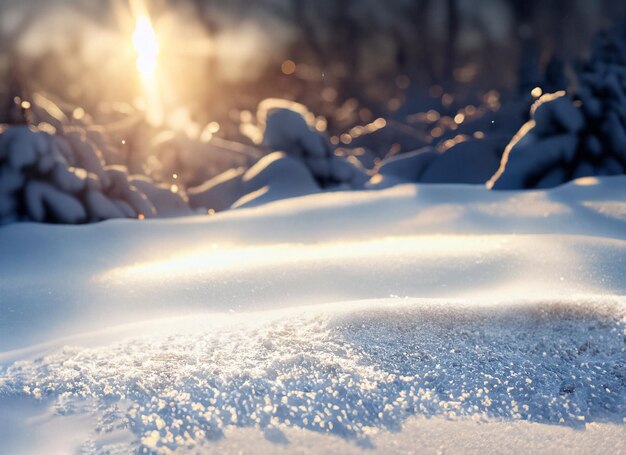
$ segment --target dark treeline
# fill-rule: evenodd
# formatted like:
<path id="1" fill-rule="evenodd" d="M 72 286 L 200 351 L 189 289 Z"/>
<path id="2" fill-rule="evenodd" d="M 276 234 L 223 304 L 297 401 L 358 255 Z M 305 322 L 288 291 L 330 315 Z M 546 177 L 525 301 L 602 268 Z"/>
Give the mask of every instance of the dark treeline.
<path id="1" fill-rule="evenodd" d="M 176 88 L 171 97 L 206 118 L 224 118 L 235 109 L 251 109 L 259 99 L 269 96 L 296 98 L 322 114 L 353 99 L 375 111 L 397 111 L 402 105 L 409 111 L 420 104 L 420 96 L 434 86 L 459 96 L 493 89 L 511 93 L 540 84 L 547 67 L 556 60 L 570 66 L 586 56 L 593 35 L 626 13 L 626 3 L 622 0 L 309 0 L 154 0 L 147 3 L 158 32 L 163 32 L 163 62 Z M 127 2 L 58 0 L 43 2 L 34 0 L 6 1 L 0 2 L 0 66 L 3 70 L 3 91 L 11 93 L 16 78 L 30 90 L 44 90 L 72 103 L 94 109 L 100 101 L 131 101 L 137 89 L 126 63 L 115 62 L 116 45 L 94 46 L 120 27 L 119 12 Z M 173 30 L 170 25 L 177 20 L 185 25 Z M 78 26 L 80 18 L 89 25 Z"/>

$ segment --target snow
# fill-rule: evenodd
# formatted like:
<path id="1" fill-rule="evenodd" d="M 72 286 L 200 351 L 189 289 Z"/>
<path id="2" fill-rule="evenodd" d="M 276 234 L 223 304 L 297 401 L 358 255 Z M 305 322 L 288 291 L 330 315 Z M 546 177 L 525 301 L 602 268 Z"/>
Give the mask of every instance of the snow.
<path id="1" fill-rule="evenodd" d="M 421 149 L 403 154 L 394 156 L 388 159 L 382 161 L 378 169 L 378 173 L 382 176 L 382 180 L 393 179 L 399 179 L 405 182 L 417 182 L 428 167 L 438 156 L 438 152 L 433 147 L 426 147 Z"/>
<path id="2" fill-rule="evenodd" d="M 263 157 L 249 169 L 245 170 L 241 168 L 229 170 L 215 177 L 199 187 L 191 188 L 188 192 L 191 206 L 198 209 L 221 211 L 232 207 L 239 207 L 255 205 L 270 201 L 319 192 L 320 188 L 306 165 L 300 160 L 292 157 L 282 152 L 273 152 Z"/>
<path id="3" fill-rule="evenodd" d="M 346 184 L 355 188 L 362 188 L 369 177 L 358 161 L 352 161 L 335 155 L 332 147 L 327 137 L 311 125 L 315 117 L 306 107 L 298 103 L 277 99 L 266 99 L 259 104 L 257 118 L 260 122 L 263 133 L 263 143 L 271 152 L 281 151 L 292 157 L 302 160 L 314 178 L 325 187 L 331 187 L 340 184 Z M 305 186 L 297 192 L 302 195 L 309 192 Z"/>
<path id="4" fill-rule="evenodd" d="M 114 152 L 109 147 L 103 134 L 95 128 L 85 130 L 75 126 L 67 126 L 62 132 L 53 134 L 25 126 L 13 126 L 7 128 L 0 136 L 0 225 L 18 220 L 72 224 L 87 222 L 96 222 L 104 219 L 128 217 L 163 217 L 184 215 L 193 213 L 184 197 L 178 193 L 178 187 L 154 183 L 146 176 L 130 175 L 126 166 L 105 163 L 103 156 L 108 155 L 114 163 Z"/>
<path id="5" fill-rule="evenodd" d="M 86 218 L 86 213 L 79 201 L 70 195 L 66 194 L 47 183 L 35 181 L 31 181 L 26 185 L 25 192 L 25 204 L 31 217 L 35 221 L 43 221 L 48 211 L 58 220 L 63 223 L 78 223 L 82 221 Z"/>
<path id="6" fill-rule="evenodd" d="M 583 115 L 580 110 L 575 107 L 570 100 L 568 100 L 564 91 L 544 95 L 532 105 L 531 112 L 532 116 L 536 123 L 534 133 L 541 137 L 546 137 L 560 132 L 577 133 L 581 131 L 584 126 L 585 121 Z"/>
<path id="7" fill-rule="evenodd" d="M 612 32 L 599 34 L 594 41 L 590 58 L 576 69 L 576 83 L 569 94 L 562 90 L 542 95 L 531 107 L 531 121 L 524 124 L 504 151 L 500 167 L 487 183 L 490 188 L 497 189 L 548 188 L 585 175 L 603 176 L 623 174 L 626 166 L 626 81 L 624 69 L 626 62 L 626 48 L 624 44 L 623 26 L 618 26 Z M 567 84 L 562 65 L 556 62 L 548 70 L 553 81 L 553 88 L 564 88 Z"/>
<path id="8" fill-rule="evenodd" d="M 378 191 L 319 193 L 208 216 L 142 220 L 118 219 L 79 227 L 20 223 L 0 227 L 0 453 L 134 453 L 138 451 L 260 452 L 405 453 L 409 451 L 472 452 L 617 452 L 626 437 L 626 344 L 626 177 L 584 178 L 548 191 L 492 191 L 473 185 L 401 185 Z"/>
<path id="9" fill-rule="evenodd" d="M 271 151 L 283 151 L 301 157 L 309 157 L 324 158 L 327 154 L 329 147 L 322 136 L 307 123 L 306 118 L 313 116 L 306 107 L 298 103 L 277 99 L 266 99 L 259 104 L 257 116 L 263 126 L 263 142 Z"/>
<path id="10" fill-rule="evenodd" d="M 523 126 L 505 149 L 500 167 L 487 183 L 488 188 L 499 189 L 548 188 L 554 187 L 568 180 L 567 170 L 575 159 L 579 142 L 579 133 L 585 123 L 582 113 L 572 103 L 563 91 L 552 94 L 543 95 L 531 108 L 532 119 Z"/>

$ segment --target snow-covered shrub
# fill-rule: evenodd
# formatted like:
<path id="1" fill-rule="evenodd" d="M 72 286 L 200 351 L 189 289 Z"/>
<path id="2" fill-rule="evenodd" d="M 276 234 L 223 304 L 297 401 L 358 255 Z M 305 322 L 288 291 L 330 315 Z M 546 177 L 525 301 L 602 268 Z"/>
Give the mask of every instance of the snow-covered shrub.
<path id="1" fill-rule="evenodd" d="M 268 99 L 260 102 L 257 114 L 257 118 L 263 130 L 263 144 L 271 151 L 281 151 L 292 157 L 303 161 L 312 174 L 322 187 L 330 187 L 340 185 L 346 185 L 353 188 L 361 188 L 369 178 L 367 172 L 362 166 L 358 159 L 336 155 L 330 143 L 325 135 L 315 129 L 312 124 L 315 117 L 301 104 L 284 100 L 274 99 Z"/>
<path id="2" fill-rule="evenodd" d="M 6 127 L 0 136 L 0 223 L 22 220 L 27 221 L 71 223 L 93 222 L 111 218 L 136 217 L 149 217 L 190 212 L 181 196 L 168 191 L 166 196 L 162 189 L 147 180 L 131 180 L 125 167 L 118 165 L 107 165 L 101 150 L 89 139 L 96 133 L 70 126 L 55 134 L 44 132 L 28 125 Z"/>
<path id="3" fill-rule="evenodd" d="M 544 188 L 556 186 L 574 178 L 597 175 L 611 175 L 624 173 L 626 169 L 626 30 L 620 27 L 614 33 L 601 35 L 597 38 L 591 58 L 578 72 L 578 84 L 574 95 L 570 97 L 563 91 L 542 96 L 531 108 L 531 120 L 522 127 L 506 148 L 499 168 L 487 184 L 488 188 L 501 189 Z"/>
<path id="4" fill-rule="evenodd" d="M 526 188 L 555 186 L 566 180 L 566 170 L 575 160 L 579 143 L 578 136 L 584 125 L 584 120 L 581 112 L 563 91 L 542 96 L 531 108 L 531 120 L 524 125 L 505 149 L 499 169 L 487 183 L 488 188 L 499 189 L 522 189 Z"/>
<path id="5" fill-rule="evenodd" d="M 220 211 L 230 208 L 257 205 L 264 202 L 318 192 L 323 189 L 336 188 L 345 189 L 362 188 L 369 179 L 369 174 L 356 156 L 348 156 L 337 154 L 325 136 L 311 125 L 316 117 L 300 104 L 285 100 L 267 99 L 259 104 L 257 115 L 258 126 L 254 127 L 262 138 L 262 144 L 270 153 L 262 157 L 250 167 L 241 166 L 229 169 L 200 185 L 186 189 L 192 208 Z"/>

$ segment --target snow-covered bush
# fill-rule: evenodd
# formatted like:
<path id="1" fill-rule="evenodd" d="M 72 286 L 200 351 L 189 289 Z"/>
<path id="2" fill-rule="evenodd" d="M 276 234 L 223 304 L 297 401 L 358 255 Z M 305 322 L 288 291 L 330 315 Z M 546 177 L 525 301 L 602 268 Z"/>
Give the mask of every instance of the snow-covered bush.
<path id="1" fill-rule="evenodd" d="M 163 216 L 191 212 L 181 196 L 158 186 L 147 180 L 130 178 L 125 167 L 118 165 L 107 165 L 101 150 L 90 138 L 97 137 L 96 130 L 88 131 L 75 127 L 67 127 L 56 133 L 48 133 L 26 125 L 5 127 L 0 136 L 0 223 L 23 220 L 28 221 L 67 223 L 93 222 L 111 218 Z"/>
<path id="2" fill-rule="evenodd" d="M 584 125 L 583 115 L 564 91 L 542 96 L 531 108 L 531 120 L 524 125 L 505 149 L 499 169 L 487 183 L 488 188 L 499 189 L 517 189 L 555 186 L 565 181 L 567 177 L 566 172 L 576 158 L 579 142 L 578 137 Z"/>
<path id="3" fill-rule="evenodd" d="M 315 129 L 312 124 L 315 117 L 301 104 L 284 100 L 268 99 L 260 103 L 257 114 L 257 118 L 263 129 L 263 144 L 271 151 L 281 151 L 292 157 L 302 160 L 312 174 L 322 187 L 330 187 L 344 184 L 352 188 L 361 188 L 369 178 L 366 171 L 357 159 L 336 155 L 333 148 L 325 135 Z"/>
<path id="4" fill-rule="evenodd" d="M 501 189 L 545 188 L 556 186 L 574 178 L 597 175 L 612 175 L 624 173 L 626 169 L 626 30 L 620 27 L 614 33 L 601 35 L 597 38 L 591 58 L 579 71 L 576 92 L 570 97 L 563 91 L 542 96 L 531 108 L 531 120 L 522 127 L 506 148 L 499 168 L 487 184 L 488 188 Z"/>
<path id="5" fill-rule="evenodd" d="M 243 167 L 232 168 L 198 186 L 189 188 L 187 192 L 190 204 L 193 208 L 219 211 L 231 208 L 255 205 L 274 200 L 318 192 L 324 189 L 350 189 L 363 188 L 370 175 L 355 156 L 345 156 L 337 154 L 325 136 L 311 125 L 316 117 L 307 110 L 305 106 L 287 100 L 267 99 L 259 104 L 257 115 L 258 126 L 254 127 L 262 138 L 262 144 L 270 153 L 261 158 L 249 168 Z"/>

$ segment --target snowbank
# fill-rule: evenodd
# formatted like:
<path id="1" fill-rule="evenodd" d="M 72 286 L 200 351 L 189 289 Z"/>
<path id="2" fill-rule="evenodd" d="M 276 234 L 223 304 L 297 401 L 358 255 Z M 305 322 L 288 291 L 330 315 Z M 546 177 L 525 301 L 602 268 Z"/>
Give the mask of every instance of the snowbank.
<path id="1" fill-rule="evenodd" d="M 0 448 L 10 452 L 39 453 L 45 450 L 125 453 L 146 450 L 230 451 L 254 447 L 265 452 L 303 450 L 403 452 L 437 442 L 436 449 L 497 451 L 503 447 L 525 451 L 542 442 L 542 450 L 564 452 L 576 439 L 582 450 L 617 450 L 623 442 L 626 411 L 624 374 L 626 303 L 626 177 L 579 180 L 549 191 L 491 192 L 483 187 L 460 185 L 404 185 L 375 192 L 321 193 L 220 214 L 165 220 L 113 220 L 86 226 L 57 226 L 21 223 L 0 227 Z"/>

